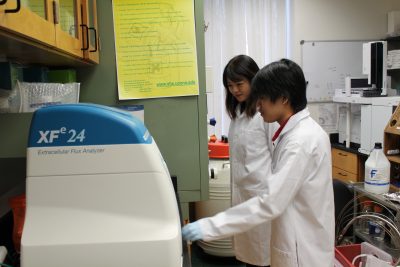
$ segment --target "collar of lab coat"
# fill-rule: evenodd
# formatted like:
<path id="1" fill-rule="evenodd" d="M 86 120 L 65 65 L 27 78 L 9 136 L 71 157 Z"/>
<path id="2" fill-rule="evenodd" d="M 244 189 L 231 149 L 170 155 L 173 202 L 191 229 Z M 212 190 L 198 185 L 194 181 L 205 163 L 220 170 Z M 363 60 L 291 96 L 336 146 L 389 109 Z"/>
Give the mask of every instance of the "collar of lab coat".
<path id="1" fill-rule="evenodd" d="M 302 110 L 291 116 L 286 124 L 280 133 L 278 137 L 274 142 L 273 140 L 273 145 L 276 146 L 284 135 L 292 129 L 303 119 L 309 117 L 310 114 L 308 109 L 307 107 Z"/>
<path id="2" fill-rule="evenodd" d="M 235 118 L 241 118 L 245 116 L 246 116 L 246 112 L 245 111 L 241 112 L 241 106 L 240 104 L 236 107 L 236 111 L 237 117 Z"/>

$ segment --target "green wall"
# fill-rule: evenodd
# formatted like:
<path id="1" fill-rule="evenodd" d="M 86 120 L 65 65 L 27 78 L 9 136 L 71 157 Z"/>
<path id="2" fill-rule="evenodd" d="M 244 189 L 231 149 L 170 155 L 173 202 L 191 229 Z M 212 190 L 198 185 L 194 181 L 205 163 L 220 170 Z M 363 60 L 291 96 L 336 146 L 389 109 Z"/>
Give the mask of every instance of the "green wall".
<path id="1" fill-rule="evenodd" d="M 78 80 L 82 80 L 80 102 L 90 102 L 112 106 L 119 105 L 139 104 L 144 105 L 145 124 L 156 141 L 172 175 L 178 175 L 178 185 L 182 202 L 199 200 L 208 196 L 208 162 L 206 104 L 205 81 L 205 64 L 203 14 L 203 0 L 195 2 L 196 26 L 200 95 L 192 96 L 122 101 L 118 100 L 114 37 L 112 10 L 112 1 L 97 1 L 97 11 L 100 42 L 100 64 L 92 68 L 83 68 L 78 71 Z"/>

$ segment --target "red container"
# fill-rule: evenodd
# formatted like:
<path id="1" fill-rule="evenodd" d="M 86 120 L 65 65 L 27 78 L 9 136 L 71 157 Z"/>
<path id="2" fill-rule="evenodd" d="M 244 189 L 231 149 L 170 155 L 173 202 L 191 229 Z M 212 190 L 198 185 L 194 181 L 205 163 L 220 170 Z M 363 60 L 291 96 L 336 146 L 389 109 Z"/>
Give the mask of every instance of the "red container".
<path id="1" fill-rule="evenodd" d="M 335 249 L 335 257 L 343 266 L 344 267 L 358 267 L 361 259 L 357 259 L 354 265 L 352 263 L 353 259 L 361 253 L 361 245 L 359 244 L 350 244 L 352 245 L 337 246 Z"/>
<path id="2" fill-rule="evenodd" d="M 214 142 L 210 142 L 208 143 L 209 157 L 211 159 L 229 159 L 229 143 L 218 141 Z"/>
<path id="3" fill-rule="evenodd" d="M 13 226 L 13 234 L 12 236 L 15 249 L 18 253 L 20 252 L 21 242 L 22 233 L 24 224 L 25 217 L 26 203 L 26 198 L 25 194 L 17 196 L 9 198 L 9 204 L 12 210 L 13 214 L 14 225 Z"/>

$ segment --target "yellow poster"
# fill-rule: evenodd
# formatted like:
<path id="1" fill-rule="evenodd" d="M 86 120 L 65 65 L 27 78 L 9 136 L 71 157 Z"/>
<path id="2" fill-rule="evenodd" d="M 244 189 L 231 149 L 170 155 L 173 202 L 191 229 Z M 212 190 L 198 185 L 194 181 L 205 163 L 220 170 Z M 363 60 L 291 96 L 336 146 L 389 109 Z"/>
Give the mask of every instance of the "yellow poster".
<path id="1" fill-rule="evenodd" d="M 113 0 L 113 6 L 118 85 L 119 100 L 130 99 L 165 97 L 192 95 L 198 95 L 197 57 L 196 50 L 194 11 L 194 0 L 167 0 L 163 1 L 141 0 Z"/>

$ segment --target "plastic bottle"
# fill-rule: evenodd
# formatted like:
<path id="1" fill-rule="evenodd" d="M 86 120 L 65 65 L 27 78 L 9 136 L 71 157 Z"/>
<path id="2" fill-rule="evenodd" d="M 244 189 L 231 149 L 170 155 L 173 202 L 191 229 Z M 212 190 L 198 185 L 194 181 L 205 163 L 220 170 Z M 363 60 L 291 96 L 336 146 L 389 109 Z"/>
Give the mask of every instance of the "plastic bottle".
<path id="1" fill-rule="evenodd" d="M 375 146 L 373 150 L 365 163 L 365 175 L 364 186 L 365 190 L 372 193 L 381 194 L 389 192 L 390 182 L 390 162 L 386 157 L 383 152 L 381 143 L 375 143 Z"/>
<path id="2" fill-rule="evenodd" d="M 371 236 L 373 238 L 379 241 L 383 241 L 384 240 L 385 232 L 385 224 L 383 221 L 377 220 L 371 220 L 369 223 L 369 233 Z M 374 211 L 376 215 L 378 215 L 382 213 L 382 207 L 378 205 L 374 205 Z"/>
<path id="3" fill-rule="evenodd" d="M 362 203 L 363 205 L 361 212 L 361 215 L 372 214 L 373 210 L 372 201 L 367 200 Z M 369 234 L 369 219 L 365 218 L 362 218 L 359 223 L 360 231 L 365 234 Z"/>

